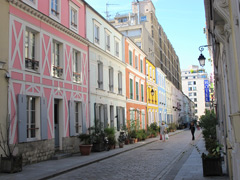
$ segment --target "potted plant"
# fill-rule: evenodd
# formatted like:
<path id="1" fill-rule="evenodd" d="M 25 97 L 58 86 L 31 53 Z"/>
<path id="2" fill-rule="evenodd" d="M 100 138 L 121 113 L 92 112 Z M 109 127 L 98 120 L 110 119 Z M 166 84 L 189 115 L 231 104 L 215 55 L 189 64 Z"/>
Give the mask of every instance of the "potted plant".
<path id="1" fill-rule="evenodd" d="M 82 156 L 83 155 L 90 155 L 92 147 L 91 139 L 91 135 L 89 134 L 81 134 L 77 137 L 79 137 L 82 142 L 83 140 L 83 144 L 79 145 L 80 151 Z"/>
<path id="2" fill-rule="evenodd" d="M 105 130 L 104 130 L 106 137 L 107 135 L 109 145 L 110 147 L 110 149 L 114 149 L 116 144 L 115 131 L 115 129 L 113 128 L 105 128 Z"/>
<path id="3" fill-rule="evenodd" d="M 203 128 L 203 136 L 205 140 L 205 146 L 208 153 L 207 155 L 203 153 L 202 154 L 203 174 L 204 176 L 221 175 L 222 175 L 222 166 L 221 162 L 222 158 L 221 155 L 221 151 L 222 145 L 220 145 L 217 141 L 216 133 L 216 129 L 217 121 L 215 113 L 213 111 L 205 110 L 205 115 L 201 116 L 200 119 L 199 125 Z"/>
<path id="4" fill-rule="evenodd" d="M 126 138 L 125 133 L 124 131 L 121 131 L 119 136 L 118 139 L 119 144 L 119 148 L 123 148 L 124 144 Z"/>
<path id="5" fill-rule="evenodd" d="M 92 149 L 93 152 L 100 152 L 105 150 L 105 146 L 104 142 L 105 134 L 104 132 L 102 123 L 100 121 L 96 121 L 95 126 L 93 126 L 90 128 L 89 129 L 91 133 L 93 146 Z"/>
<path id="6" fill-rule="evenodd" d="M 7 173 L 11 173 L 20 172 L 22 171 L 22 155 L 13 155 L 13 150 L 14 152 L 15 146 L 16 144 L 12 146 L 9 143 L 9 131 L 10 125 L 8 122 L 6 134 L 4 137 L 1 124 L 0 125 L 0 135 L 1 133 L 0 142 L 0 147 L 4 153 L 5 157 L 4 158 L 1 154 L 1 166 L 0 168 L 1 172 Z"/>

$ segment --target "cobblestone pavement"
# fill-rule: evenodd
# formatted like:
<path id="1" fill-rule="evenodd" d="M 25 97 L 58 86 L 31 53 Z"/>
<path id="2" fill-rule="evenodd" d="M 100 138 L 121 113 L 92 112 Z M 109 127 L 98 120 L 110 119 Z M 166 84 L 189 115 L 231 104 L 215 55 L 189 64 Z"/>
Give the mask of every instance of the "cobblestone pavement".
<path id="1" fill-rule="evenodd" d="M 171 136 L 169 140 L 165 142 L 157 141 L 147 145 L 118 155 L 113 157 L 90 165 L 74 170 L 62 175 L 52 178 L 58 180 L 69 179 L 100 180 L 115 180 L 113 179 L 122 180 L 130 179 L 133 180 L 146 180 L 161 179 L 168 171 L 170 167 L 174 166 L 174 165 L 184 153 L 188 151 L 191 147 L 190 143 L 192 143 L 190 131 L 184 131 L 184 132 Z M 196 131 L 196 137 L 199 137 L 201 131 Z"/>

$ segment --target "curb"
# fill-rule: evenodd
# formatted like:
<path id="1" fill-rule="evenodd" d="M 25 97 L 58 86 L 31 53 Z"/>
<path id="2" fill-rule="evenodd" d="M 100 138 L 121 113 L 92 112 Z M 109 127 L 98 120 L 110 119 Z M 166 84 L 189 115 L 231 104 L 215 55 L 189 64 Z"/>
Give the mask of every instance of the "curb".
<path id="1" fill-rule="evenodd" d="M 139 148 L 155 142 L 157 141 L 161 141 L 159 140 L 159 136 L 157 136 L 156 139 L 146 143 L 137 145 L 136 146 L 129 149 L 124 150 L 120 152 L 104 157 L 85 163 L 84 164 L 69 168 L 70 169 L 63 170 L 59 172 L 53 173 L 55 174 L 48 175 L 45 177 L 43 177 L 37 180 L 44 180 L 52 178 L 66 173 L 77 169 L 80 168 L 90 165 L 97 162 L 105 160 L 123 153 Z M 175 133 L 169 134 L 169 136 L 173 136 L 175 135 L 183 132 L 186 131 L 185 129 L 183 130 L 181 130 Z"/>

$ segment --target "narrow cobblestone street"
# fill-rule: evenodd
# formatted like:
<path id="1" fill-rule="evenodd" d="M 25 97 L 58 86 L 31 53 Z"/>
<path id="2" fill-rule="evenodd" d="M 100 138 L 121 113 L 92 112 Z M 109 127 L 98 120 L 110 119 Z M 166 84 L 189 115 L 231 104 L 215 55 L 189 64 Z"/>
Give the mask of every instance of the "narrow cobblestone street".
<path id="1" fill-rule="evenodd" d="M 167 141 L 163 142 L 157 141 L 142 147 L 133 150 L 99 162 L 80 168 L 62 175 L 58 176 L 52 179 L 101 179 L 118 179 L 116 180 L 125 179 L 137 179 L 135 180 L 143 179 L 148 180 L 156 179 L 160 179 L 175 164 L 184 153 L 192 148 L 190 144 L 192 143 L 190 131 L 185 131 L 181 133 L 173 136 Z M 196 137 L 198 137 L 200 133 L 198 130 L 196 133 Z"/>

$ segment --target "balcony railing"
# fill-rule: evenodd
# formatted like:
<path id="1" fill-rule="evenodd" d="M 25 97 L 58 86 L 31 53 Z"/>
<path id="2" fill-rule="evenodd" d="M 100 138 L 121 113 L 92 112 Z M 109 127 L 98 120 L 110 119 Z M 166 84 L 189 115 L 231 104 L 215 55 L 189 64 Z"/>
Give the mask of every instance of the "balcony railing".
<path id="1" fill-rule="evenodd" d="M 81 73 L 73 72 L 73 81 L 77 82 L 81 82 Z"/>
<path id="2" fill-rule="evenodd" d="M 39 61 L 33 60 L 34 59 L 25 58 L 25 66 L 26 68 L 31 69 L 37 71 L 39 67 Z"/>
<path id="3" fill-rule="evenodd" d="M 56 77 L 61 77 L 63 73 L 63 68 L 62 68 L 58 66 L 53 66 L 53 75 Z"/>

